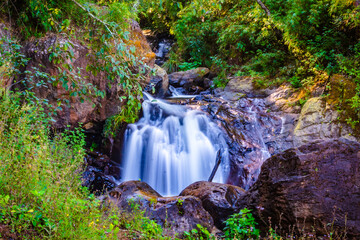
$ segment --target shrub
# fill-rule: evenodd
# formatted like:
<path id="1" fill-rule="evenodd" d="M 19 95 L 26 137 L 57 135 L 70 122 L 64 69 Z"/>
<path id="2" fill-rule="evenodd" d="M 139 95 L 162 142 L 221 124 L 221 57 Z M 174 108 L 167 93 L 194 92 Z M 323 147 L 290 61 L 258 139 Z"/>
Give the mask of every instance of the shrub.
<path id="1" fill-rule="evenodd" d="M 255 227 L 256 223 L 254 217 L 252 216 L 251 211 L 245 208 L 238 213 L 234 214 L 229 218 L 225 221 L 226 226 L 224 229 L 225 238 L 228 239 L 258 239 L 260 234 L 259 230 Z"/>

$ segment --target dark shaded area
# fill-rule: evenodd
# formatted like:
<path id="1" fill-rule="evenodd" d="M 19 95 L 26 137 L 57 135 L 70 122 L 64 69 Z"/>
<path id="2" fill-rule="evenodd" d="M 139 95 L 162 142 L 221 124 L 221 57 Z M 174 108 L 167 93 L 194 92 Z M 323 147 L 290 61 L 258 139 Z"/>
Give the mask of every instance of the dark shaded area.
<path id="1" fill-rule="evenodd" d="M 238 199 L 246 193 L 242 188 L 227 184 L 224 184 L 202 181 L 191 184 L 180 193 L 180 196 L 192 196 L 196 197 L 200 199 L 205 210 L 208 211 L 214 220 L 214 223 L 217 228 L 222 229 L 225 227 L 224 221 L 228 218 L 233 214 L 239 212 L 241 208 L 238 203 Z"/>
<path id="2" fill-rule="evenodd" d="M 287 150 L 268 159 L 261 167 L 261 173 L 257 181 L 249 190 L 245 196 L 240 199 L 240 206 L 252 209 L 262 230 L 266 232 L 268 230 L 269 218 L 271 218 L 272 228 L 276 225 L 283 234 L 289 233 L 290 228 L 296 233 L 311 233 L 319 236 L 330 235 L 332 223 L 334 227 L 333 237 L 355 239 L 360 238 L 360 144 L 344 139 L 335 139 L 331 141 L 317 141 L 300 147 Z"/>

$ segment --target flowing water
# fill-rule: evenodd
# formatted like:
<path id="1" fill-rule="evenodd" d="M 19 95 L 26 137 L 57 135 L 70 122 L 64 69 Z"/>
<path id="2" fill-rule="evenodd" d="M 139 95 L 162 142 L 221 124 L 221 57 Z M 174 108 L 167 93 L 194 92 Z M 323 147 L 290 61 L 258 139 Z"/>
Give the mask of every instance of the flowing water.
<path id="1" fill-rule="evenodd" d="M 122 163 L 123 172 L 121 181 L 134 180 L 140 180 L 146 182 L 161 194 L 166 196 L 179 194 L 186 187 L 196 181 L 208 179 L 215 164 L 217 151 L 221 150 L 222 161 L 221 165 L 214 178 L 214 182 L 225 182 L 227 177 L 228 169 L 228 161 L 229 157 L 227 145 L 220 128 L 203 113 L 195 110 L 191 110 L 179 105 L 172 105 L 160 100 L 152 98 L 150 95 L 145 94 L 146 99 L 143 103 L 143 116 L 137 123 L 129 125 L 125 133 L 124 156 Z"/>
<path id="2" fill-rule="evenodd" d="M 172 41 L 171 41 L 167 39 L 163 39 L 159 42 L 158 47 L 156 53 L 155 51 L 156 57 L 155 63 L 160 66 L 167 60 L 167 54 L 168 54 L 170 50 L 172 45 Z"/>

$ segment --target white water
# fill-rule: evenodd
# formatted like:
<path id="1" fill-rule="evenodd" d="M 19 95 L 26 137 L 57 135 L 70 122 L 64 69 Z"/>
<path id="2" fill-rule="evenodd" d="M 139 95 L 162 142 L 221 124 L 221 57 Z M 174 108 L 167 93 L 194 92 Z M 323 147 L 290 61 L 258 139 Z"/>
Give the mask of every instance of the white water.
<path id="1" fill-rule="evenodd" d="M 171 105 L 160 100 L 153 99 L 150 95 L 144 95 L 149 99 L 144 101 L 143 106 L 143 116 L 136 124 L 130 124 L 125 134 L 124 153 L 124 158 L 122 162 L 123 171 L 121 181 L 134 180 L 140 180 L 146 182 L 157 191 L 161 194 L 166 196 L 178 194 L 187 186 L 196 181 L 208 179 L 215 164 L 216 158 L 216 153 L 220 148 L 222 152 L 222 163 L 215 176 L 213 182 L 225 182 L 227 177 L 228 155 L 228 149 L 220 129 L 204 114 L 200 112 L 187 109 L 181 106 Z"/>
<path id="2" fill-rule="evenodd" d="M 169 88 L 169 89 L 172 94 L 172 96 L 167 99 L 191 99 L 197 96 L 198 95 L 187 95 L 180 92 L 174 87 L 170 85 Z"/>

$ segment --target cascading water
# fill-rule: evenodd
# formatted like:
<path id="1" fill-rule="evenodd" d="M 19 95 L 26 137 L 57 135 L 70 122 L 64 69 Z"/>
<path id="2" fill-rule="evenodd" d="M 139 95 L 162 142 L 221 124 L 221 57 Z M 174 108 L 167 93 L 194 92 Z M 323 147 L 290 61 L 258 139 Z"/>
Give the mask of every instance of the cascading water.
<path id="1" fill-rule="evenodd" d="M 122 181 L 133 180 L 140 180 L 146 182 L 161 194 L 169 196 L 178 194 L 187 186 L 196 181 L 208 179 L 215 164 L 217 151 L 220 150 L 222 155 L 222 163 L 214 178 L 214 182 L 225 182 L 228 171 L 228 149 L 220 128 L 203 113 L 198 111 L 186 109 L 185 107 L 176 105 L 171 105 L 160 100 L 155 99 L 146 94 L 147 99 L 143 103 L 143 116 L 137 123 L 129 125 L 125 133 L 124 156 L 122 163 L 123 170 L 122 175 Z"/>

